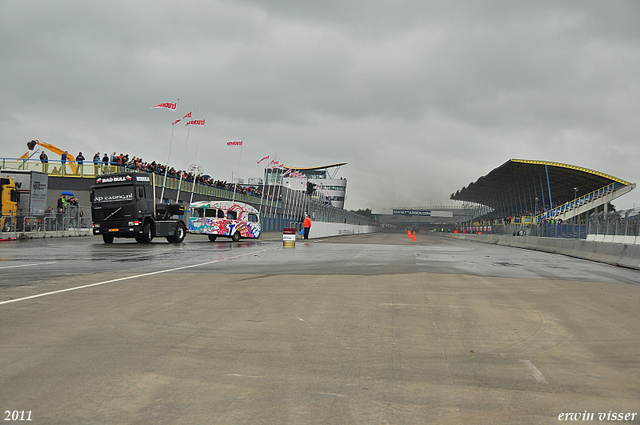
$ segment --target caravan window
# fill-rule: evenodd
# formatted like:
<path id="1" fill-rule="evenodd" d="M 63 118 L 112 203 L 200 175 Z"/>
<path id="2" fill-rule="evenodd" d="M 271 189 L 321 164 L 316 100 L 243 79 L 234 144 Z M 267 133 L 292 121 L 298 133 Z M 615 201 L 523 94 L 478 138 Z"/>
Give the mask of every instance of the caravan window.
<path id="1" fill-rule="evenodd" d="M 198 208 L 194 210 L 194 216 L 200 218 L 204 217 L 204 209 L 202 208 Z"/>
<path id="2" fill-rule="evenodd" d="M 232 220 L 236 220 L 237 218 L 237 212 L 235 211 L 228 211 L 227 214 L 227 218 Z"/>
<path id="3" fill-rule="evenodd" d="M 216 209 L 214 208 L 207 208 L 205 211 L 205 216 L 208 217 L 215 218 L 216 216 Z"/>
<path id="4" fill-rule="evenodd" d="M 225 218 L 225 215 L 223 210 L 218 210 L 218 212 L 217 217 L 220 218 Z"/>
<path id="5" fill-rule="evenodd" d="M 258 218 L 256 214 L 248 214 L 248 221 L 251 222 L 258 222 Z"/>

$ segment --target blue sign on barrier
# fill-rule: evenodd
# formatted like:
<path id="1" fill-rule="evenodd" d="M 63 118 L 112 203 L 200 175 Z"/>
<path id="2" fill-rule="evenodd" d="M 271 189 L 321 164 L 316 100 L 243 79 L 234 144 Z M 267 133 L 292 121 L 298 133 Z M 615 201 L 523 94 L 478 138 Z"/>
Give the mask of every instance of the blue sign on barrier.
<path id="1" fill-rule="evenodd" d="M 426 210 L 404 209 L 393 209 L 393 215 L 408 215 L 427 216 L 431 216 L 431 210 Z"/>

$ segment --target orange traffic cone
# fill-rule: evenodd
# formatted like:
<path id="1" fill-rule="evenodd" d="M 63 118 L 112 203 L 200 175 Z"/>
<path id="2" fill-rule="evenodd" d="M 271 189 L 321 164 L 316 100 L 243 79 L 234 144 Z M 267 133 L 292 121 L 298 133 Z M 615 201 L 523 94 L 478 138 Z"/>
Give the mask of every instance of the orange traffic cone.
<path id="1" fill-rule="evenodd" d="M 415 231 L 414 230 L 413 235 L 412 241 L 416 241 Z"/>
<path id="2" fill-rule="evenodd" d="M 411 231 L 409 230 L 407 230 L 407 233 L 408 239 L 411 239 Z"/>

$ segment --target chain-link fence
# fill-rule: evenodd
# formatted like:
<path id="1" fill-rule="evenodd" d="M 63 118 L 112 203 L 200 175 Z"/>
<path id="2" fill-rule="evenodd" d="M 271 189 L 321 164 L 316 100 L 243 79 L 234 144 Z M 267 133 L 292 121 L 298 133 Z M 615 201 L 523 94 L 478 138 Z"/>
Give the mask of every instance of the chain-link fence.
<path id="1" fill-rule="evenodd" d="M 640 236 L 640 229 L 638 225 L 639 216 L 640 212 L 640 208 L 627 210 L 610 212 L 606 214 L 602 212 L 595 213 L 590 215 L 588 223 L 588 235 L 615 236 L 630 236 L 635 237 Z"/>

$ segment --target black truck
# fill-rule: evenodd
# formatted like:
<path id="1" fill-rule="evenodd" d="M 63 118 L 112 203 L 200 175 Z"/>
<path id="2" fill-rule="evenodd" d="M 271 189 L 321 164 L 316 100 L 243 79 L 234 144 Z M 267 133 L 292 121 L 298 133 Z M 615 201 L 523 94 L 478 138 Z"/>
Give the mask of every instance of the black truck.
<path id="1" fill-rule="evenodd" d="M 152 183 L 151 176 L 146 173 L 132 172 L 130 173 L 119 173 L 96 176 L 95 183 L 91 188 L 91 210 L 94 235 L 101 234 L 105 243 L 112 243 L 115 237 L 122 238 L 133 238 L 140 243 L 149 243 L 155 237 L 165 237 L 171 243 L 182 243 L 186 234 L 186 226 L 182 218 L 185 210 L 183 205 L 175 203 L 156 203 L 155 187 Z"/>

